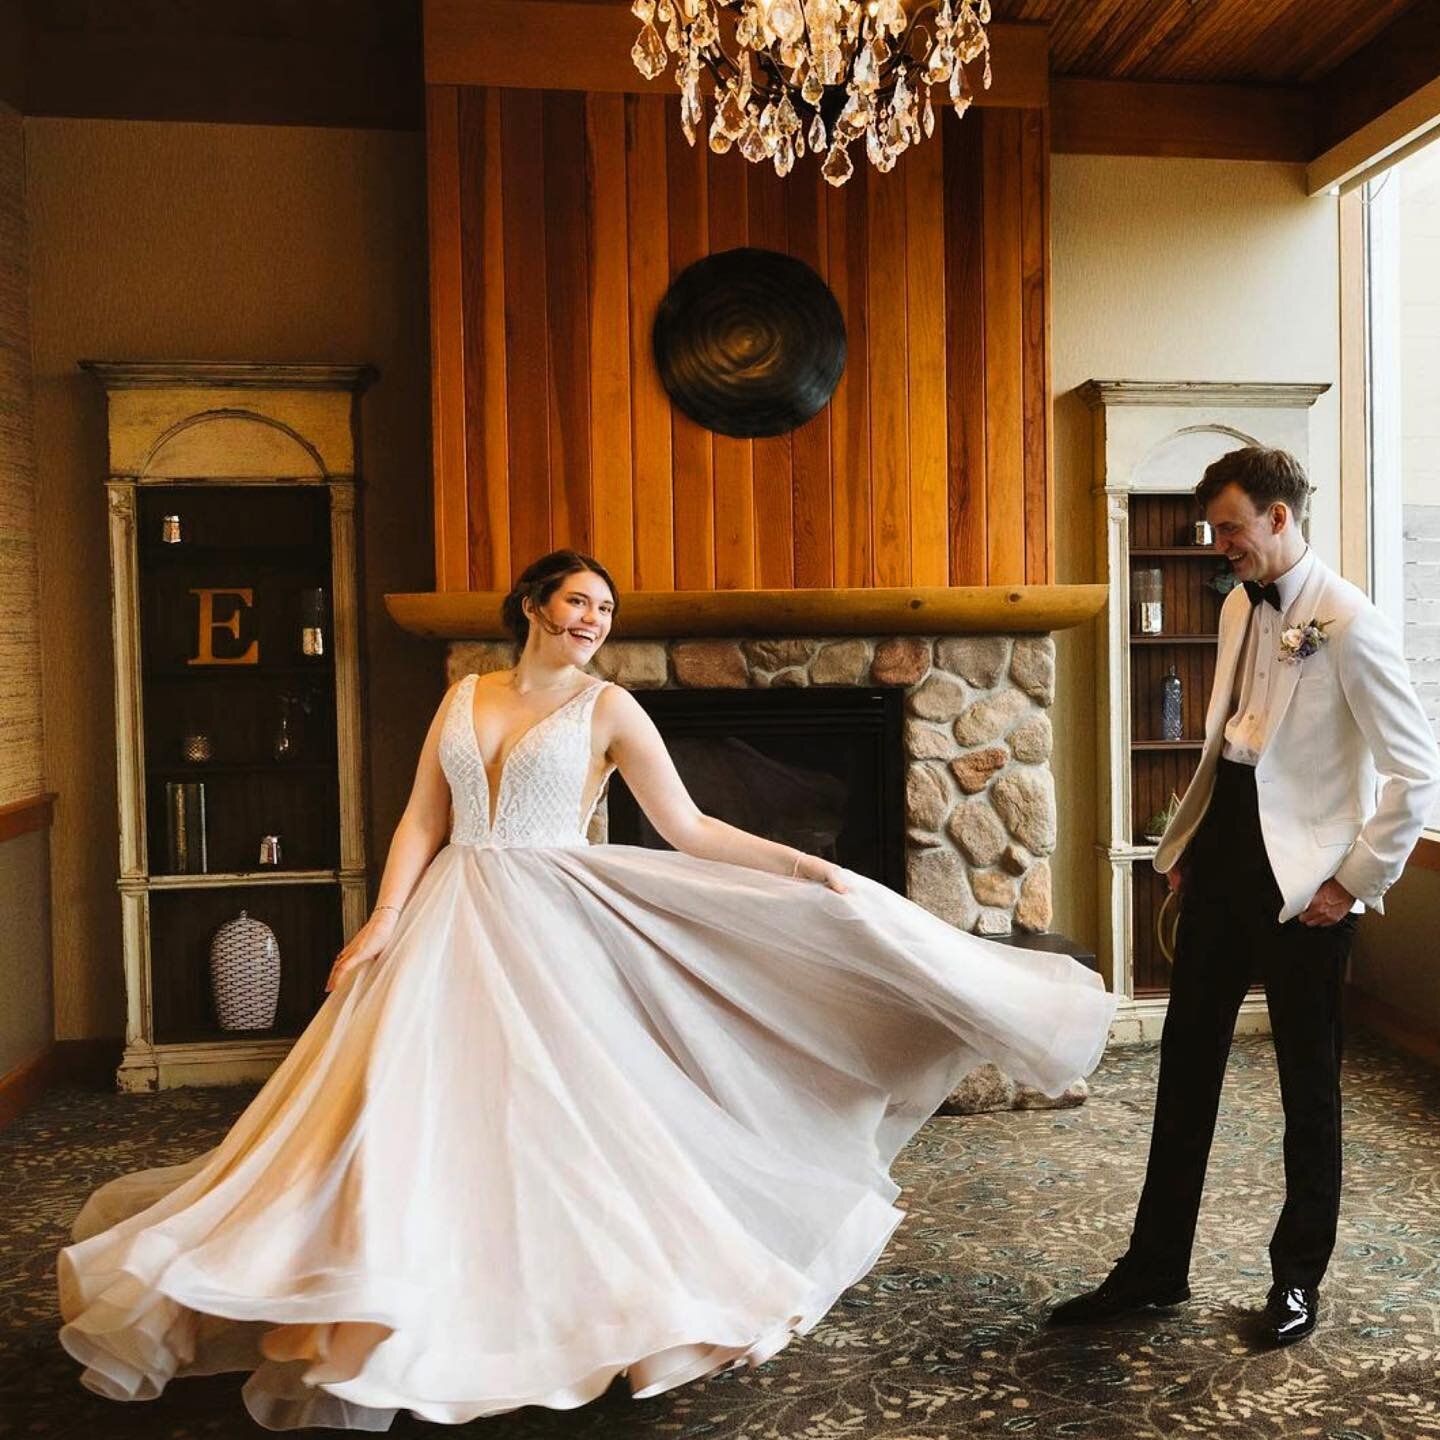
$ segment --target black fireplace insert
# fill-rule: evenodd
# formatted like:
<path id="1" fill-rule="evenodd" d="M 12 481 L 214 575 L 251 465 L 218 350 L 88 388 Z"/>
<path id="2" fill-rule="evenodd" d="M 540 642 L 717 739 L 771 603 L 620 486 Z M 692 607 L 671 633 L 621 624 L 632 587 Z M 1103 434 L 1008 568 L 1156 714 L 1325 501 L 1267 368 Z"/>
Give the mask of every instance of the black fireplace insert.
<path id="1" fill-rule="evenodd" d="M 704 812 L 771 839 L 821 855 L 904 893 L 905 795 L 903 736 L 903 692 L 896 688 L 828 687 L 757 690 L 642 690 L 631 692 L 656 722 L 690 794 Z M 609 841 L 666 848 L 617 774 L 609 790 Z"/>

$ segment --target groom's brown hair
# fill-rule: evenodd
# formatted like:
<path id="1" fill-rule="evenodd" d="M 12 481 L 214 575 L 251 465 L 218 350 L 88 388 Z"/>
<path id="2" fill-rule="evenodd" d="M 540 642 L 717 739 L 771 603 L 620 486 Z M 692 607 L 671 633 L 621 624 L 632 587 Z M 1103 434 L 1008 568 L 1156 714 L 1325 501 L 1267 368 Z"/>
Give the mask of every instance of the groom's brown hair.
<path id="1" fill-rule="evenodd" d="M 1258 512 L 1277 502 L 1285 503 L 1298 524 L 1305 519 L 1312 490 L 1303 468 L 1293 455 L 1282 449 L 1256 445 L 1242 448 L 1227 453 L 1208 466 L 1194 492 L 1203 511 L 1229 484 L 1237 485 L 1249 498 Z"/>

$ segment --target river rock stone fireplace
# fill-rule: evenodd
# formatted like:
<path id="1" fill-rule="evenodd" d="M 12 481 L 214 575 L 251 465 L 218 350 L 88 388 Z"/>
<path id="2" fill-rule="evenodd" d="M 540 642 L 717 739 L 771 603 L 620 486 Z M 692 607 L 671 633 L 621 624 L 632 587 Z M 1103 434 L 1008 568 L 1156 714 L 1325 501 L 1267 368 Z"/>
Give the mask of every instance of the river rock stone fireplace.
<path id="1" fill-rule="evenodd" d="M 1050 769 L 1052 730 L 1048 711 L 1054 696 L 1054 645 L 1049 636 L 904 636 L 889 637 L 803 637 L 752 639 L 612 640 L 598 655 L 594 672 L 636 690 L 857 686 L 897 687 L 904 693 L 905 889 L 910 898 L 958 927 L 989 937 L 1048 930 L 1053 912 L 1049 857 L 1056 840 L 1055 794 Z M 512 665 L 514 648 L 504 641 L 452 643 L 447 657 L 450 678 Z"/>

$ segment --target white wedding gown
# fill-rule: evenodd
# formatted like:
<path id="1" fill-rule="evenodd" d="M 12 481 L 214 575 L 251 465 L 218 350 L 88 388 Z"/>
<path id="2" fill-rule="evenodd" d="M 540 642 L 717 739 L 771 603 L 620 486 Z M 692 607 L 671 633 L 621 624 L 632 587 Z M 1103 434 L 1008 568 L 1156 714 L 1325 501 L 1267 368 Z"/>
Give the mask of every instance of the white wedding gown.
<path id="1" fill-rule="evenodd" d="M 959 932 L 883 886 L 847 871 L 847 895 L 806 881 L 639 847 L 586 844 L 582 811 L 596 683 L 522 735 L 502 772 L 495 817 L 472 725 L 473 676 L 457 687 L 439 747 L 453 798 L 453 832 L 406 904 L 386 953 L 348 973 L 220 1145 L 187 1164 L 119 1177 L 91 1195 L 58 1262 L 63 1341 L 91 1389 L 114 1399 L 153 1399 L 172 1377 L 249 1369 L 243 1400 L 262 1426 L 386 1429 L 399 1409 L 450 1424 L 530 1405 L 577 1407 L 625 1373 L 636 1396 L 651 1395 L 738 1362 L 760 1363 L 808 1328 L 874 1263 L 900 1218 L 888 1164 L 964 1073 L 986 1061 L 1052 1094 L 1095 1066 L 1116 1003 L 1093 973 L 1065 957 L 1010 948 Z"/>

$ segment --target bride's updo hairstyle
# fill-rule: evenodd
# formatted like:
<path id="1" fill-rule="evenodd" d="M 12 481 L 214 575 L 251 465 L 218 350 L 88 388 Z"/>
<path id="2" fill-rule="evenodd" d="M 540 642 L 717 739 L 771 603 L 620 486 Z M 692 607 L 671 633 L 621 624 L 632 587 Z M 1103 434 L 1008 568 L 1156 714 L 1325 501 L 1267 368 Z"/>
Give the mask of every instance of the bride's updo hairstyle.
<path id="1" fill-rule="evenodd" d="M 618 611 L 619 599 L 616 585 L 606 568 L 593 557 L 572 549 L 562 549 L 548 553 L 528 566 L 520 575 L 502 603 L 501 621 L 523 648 L 531 626 L 523 610 L 523 601 L 528 598 L 534 607 L 539 608 L 558 590 L 565 579 L 575 573 L 588 572 L 598 575 L 609 587 L 614 605 L 612 615 Z"/>

